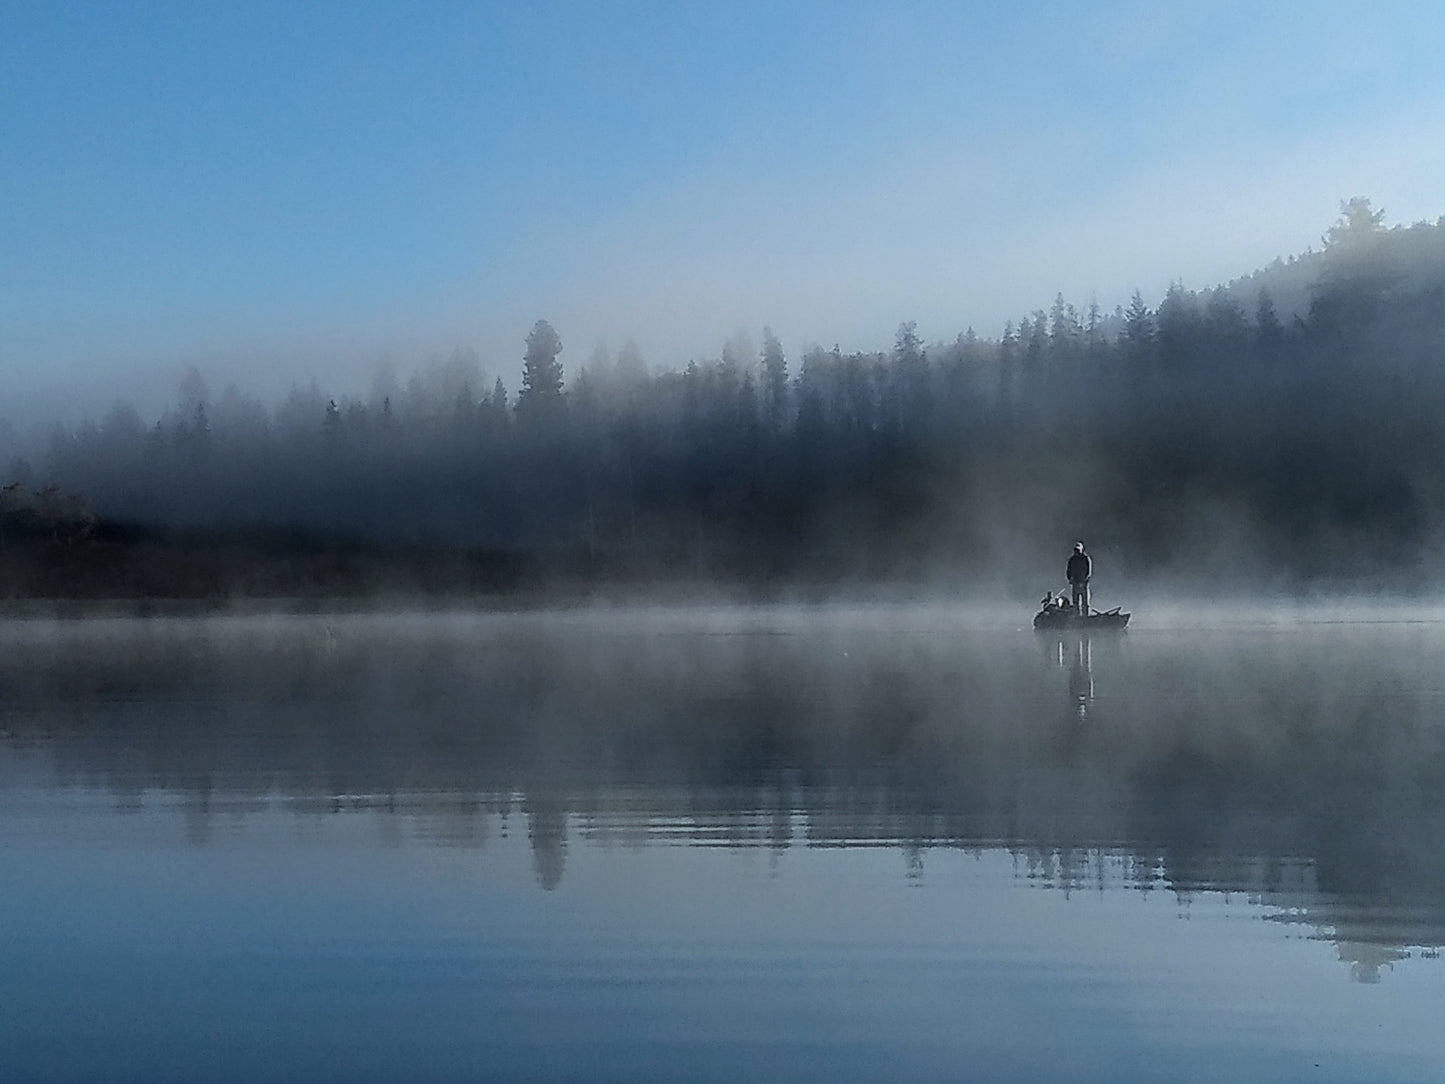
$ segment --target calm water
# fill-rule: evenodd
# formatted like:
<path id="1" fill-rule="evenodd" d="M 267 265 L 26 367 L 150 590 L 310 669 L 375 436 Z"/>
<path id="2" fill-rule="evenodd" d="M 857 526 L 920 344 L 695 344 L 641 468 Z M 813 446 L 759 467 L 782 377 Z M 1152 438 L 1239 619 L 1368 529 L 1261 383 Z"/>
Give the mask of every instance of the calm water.
<path id="1" fill-rule="evenodd" d="M 9 1080 L 1121 1080 L 1441 1080 L 1445 1059 L 1445 622 L 1144 621 L 1123 637 L 1041 637 L 1014 623 L 940 608 L 0 622 L 0 1079 Z"/>

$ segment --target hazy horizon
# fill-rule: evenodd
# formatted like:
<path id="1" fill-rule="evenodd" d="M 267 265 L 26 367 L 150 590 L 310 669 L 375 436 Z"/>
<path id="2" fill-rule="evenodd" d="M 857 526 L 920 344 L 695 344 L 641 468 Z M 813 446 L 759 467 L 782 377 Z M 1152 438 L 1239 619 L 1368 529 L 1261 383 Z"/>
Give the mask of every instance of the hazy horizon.
<path id="1" fill-rule="evenodd" d="M 1186 11 L 1112 2 L 1076 12 L 839 4 L 676 9 L 658 5 L 477 7 L 415 17 L 396 9 L 329 6 L 193 13 L 13 5 L 0 11 L 0 126 L 9 153 L 0 164 L 0 412 L 15 422 L 97 416 L 123 398 L 150 414 L 172 403 L 179 378 L 194 365 L 217 391 L 231 383 L 271 401 L 296 380 L 361 395 L 381 357 L 407 371 L 461 347 L 515 391 L 526 329 L 544 316 L 562 332 L 571 373 L 597 348 L 636 341 L 649 364 L 668 368 L 715 356 L 729 336 L 772 326 L 792 358 L 810 344 L 884 350 L 901 320 L 915 320 L 924 341 L 950 339 L 971 325 L 986 336 L 1059 293 L 1112 310 L 1136 290 L 1157 298 L 1172 280 L 1204 288 L 1314 245 L 1343 198 L 1368 195 L 1394 225 L 1437 216 L 1445 78 L 1430 55 L 1445 13 L 1416 3 L 1377 5 L 1366 22 L 1342 5 L 1194 4 Z"/>

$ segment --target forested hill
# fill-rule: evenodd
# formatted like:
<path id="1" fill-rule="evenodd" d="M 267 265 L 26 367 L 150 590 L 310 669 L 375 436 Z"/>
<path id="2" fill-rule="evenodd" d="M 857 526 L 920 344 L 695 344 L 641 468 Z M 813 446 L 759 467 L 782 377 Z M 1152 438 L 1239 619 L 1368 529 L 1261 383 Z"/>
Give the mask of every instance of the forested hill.
<path id="1" fill-rule="evenodd" d="M 189 539 L 306 538 L 308 545 L 469 554 L 579 581 L 923 581 L 964 587 L 1056 585 L 1070 541 L 1086 538 L 1112 585 L 1163 579 L 1194 588 L 1342 583 L 1439 584 L 1445 531 L 1445 222 L 1387 229 L 1365 200 L 1350 200 L 1318 250 L 1202 293 L 1176 287 L 1110 314 L 1059 298 L 988 338 L 965 332 L 949 343 L 927 344 L 905 323 L 888 354 L 813 348 L 791 359 L 768 331 L 760 349 L 651 373 L 633 349 L 613 360 L 600 351 L 569 377 L 558 332 L 540 320 L 526 342 L 522 388 L 514 398 L 464 356 L 362 398 L 332 398 L 312 386 L 271 410 L 233 389 L 213 400 L 199 378 L 186 381 L 179 408 L 152 425 L 128 407 L 52 436 L 45 451 L 15 463 L 0 505 L 0 527 L 69 551 L 116 544 L 99 538 L 181 532 Z"/>

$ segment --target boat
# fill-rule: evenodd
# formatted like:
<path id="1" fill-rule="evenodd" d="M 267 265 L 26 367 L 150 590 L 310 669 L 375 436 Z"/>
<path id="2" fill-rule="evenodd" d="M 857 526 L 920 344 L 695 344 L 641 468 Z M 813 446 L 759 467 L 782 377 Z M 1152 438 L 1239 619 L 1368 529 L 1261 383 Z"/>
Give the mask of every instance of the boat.
<path id="1" fill-rule="evenodd" d="M 1048 609 L 1038 612 L 1032 621 L 1035 630 L 1070 630 L 1089 631 L 1122 630 L 1127 626 L 1131 615 L 1116 607 L 1111 610 L 1103 612 L 1092 612 L 1085 616 L 1078 615 L 1071 609 Z"/>

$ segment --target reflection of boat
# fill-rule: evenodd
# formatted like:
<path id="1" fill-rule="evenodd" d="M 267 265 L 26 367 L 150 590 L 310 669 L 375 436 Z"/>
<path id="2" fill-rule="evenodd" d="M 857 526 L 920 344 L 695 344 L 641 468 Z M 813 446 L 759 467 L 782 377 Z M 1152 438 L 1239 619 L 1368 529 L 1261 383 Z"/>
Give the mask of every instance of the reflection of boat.
<path id="1" fill-rule="evenodd" d="M 1092 613 L 1086 616 L 1079 616 L 1069 609 L 1040 611 L 1034 618 L 1033 627 L 1037 630 L 1073 629 L 1090 631 L 1121 630 L 1127 626 L 1131 613 L 1123 613 L 1117 607 L 1109 611 Z"/>

